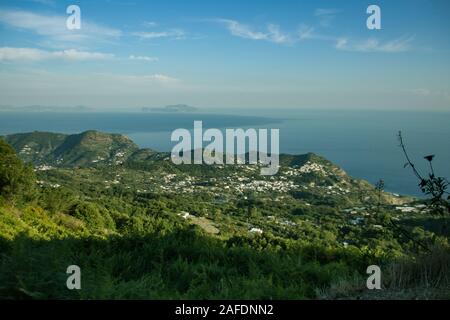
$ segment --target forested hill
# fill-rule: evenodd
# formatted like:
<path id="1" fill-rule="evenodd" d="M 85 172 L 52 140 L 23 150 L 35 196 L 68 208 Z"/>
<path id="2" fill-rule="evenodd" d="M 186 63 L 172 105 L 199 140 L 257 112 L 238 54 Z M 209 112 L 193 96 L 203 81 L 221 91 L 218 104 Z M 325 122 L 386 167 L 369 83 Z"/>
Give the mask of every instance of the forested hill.
<path id="1" fill-rule="evenodd" d="M 24 133 L 9 135 L 5 137 L 6 141 L 13 146 L 16 151 L 23 160 L 38 165 L 45 164 L 49 165 L 70 166 L 85 166 L 100 162 L 111 164 L 125 159 L 138 150 L 138 146 L 124 135 L 104 133 L 95 131 L 88 131 L 78 134 L 68 135 L 55 133 L 41 132 Z"/>
<path id="2" fill-rule="evenodd" d="M 446 217 L 435 216 L 424 204 L 413 199 L 394 196 L 363 181 L 351 178 L 342 170 L 325 159 L 312 153 L 298 156 L 282 155 L 280 171 L 274 176 L 261 176 L 257 165 L 173 165 L 168 154 L 139 148 L 125 136 L 89 131 L 75 135 L 41 133 L 19 134 L 5 137 L 15 148 L 0 140 L 0 298 L 71 299 L 137 298 L 142 299 L 290 299 L 313 298 L 448 298 L 450 254 Z M 366 289 L 367 265 L 381 265 L 385 290 L 374 292 Z M 65 287 L 67 266 L 77 264 L 82 270 L 82 290 L 69 290 Z"/>
<path id="3" fill-rule="evenodd" d="M 165 158 L 168 156 L 168 152 L 157 152 L 148 148 L 139 150 L 138 146 L 125 135 L 107 133 L 91 130 L 77 134 L 66 134 L 34 131 L 36 132 L 13 134 L 4 137 L 5 141 L 14 147 L 14 148 L 23 161 L 31 163 L 36 166 L 44 164 L 47 165 L 55 165 L 63 167 L 85 167 L 94 166 L 98 164 L 110 165 L 129 161 L 134 163 Z M 332 163 L 323 158 L 312 153 L 302 155 L 281 155 L 280 164 L 288 166 L 300 166 L 311 160 L 332 166 Z"/>
<path id="4" fill-rule="evenodd" d="M 266 193 L 272 191 L 276 193 L 284 193 L 313 202 L 321 201 L 329 205 L 346 202 L 354 203 L 360 201 L 356 198 L 364 197 L 368 203 L 376 203 L 378 197 L 374 187 L 368 182 L 350 177 L 340 168 L 324 158 L 313 153 L 298 155 L 280 154 L 280 171 L 274 176 L 265 177 L 260 175 L 259 167 L 255 165 L 175 165 L 170 159 L 170 154 L 166 152 L 159 152 L 149 149 L 141 149 L 125 135 L 105 133 L 96 131 L 87 131 L 82 133 L 69 135 L 57 133 L 35 132 L 9 135 L 4 138 L 16 151 L 19 157 L 26 163 L 31 163 L 39 172 L 59 168 L 104 168 L 128 170 L 122 177 L 122 182 L 127 177 L 131 180 L 128 188 L 148 190 L 162 189 L 168 192 L 186 191 L 214 193 L 216 189 L 222 188 L 222 195 L 236 196 L 246 192 Z M 392 204 L 400 204 L 410 201 L 410 198 L 400 197 L 387 193 L 382 193 L 382 200 Z M 152 174 L 153 179 L 146 181 L 138 179 L 146 175 L 135 175 L 136 170 Z M 104 180 L 100 169 L 92 174 L 91 180 Z"/>

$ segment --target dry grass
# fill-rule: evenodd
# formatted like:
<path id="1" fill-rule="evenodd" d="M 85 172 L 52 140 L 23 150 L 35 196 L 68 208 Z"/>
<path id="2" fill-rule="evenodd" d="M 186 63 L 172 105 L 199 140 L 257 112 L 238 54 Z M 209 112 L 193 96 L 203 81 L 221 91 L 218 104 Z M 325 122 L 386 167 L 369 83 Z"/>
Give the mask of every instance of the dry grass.
<path id="1" fill-rule="evenodd" d="M 374 299 L 385 300 L 391 299 L 395 300 L 428 299 L 450 299 L 450 251 L 449 247 L 435 246 L 428 254 L 406 257 L 382 268 L 382 273 L 383 290 L 368 290 L 366 287 L 366 278 L 362 277 L 355 277 L 351 279 L 340 279 L 333 283 L 327 289 L 316 292 L 319 299 L 361 299 L 370 300 Z"/>

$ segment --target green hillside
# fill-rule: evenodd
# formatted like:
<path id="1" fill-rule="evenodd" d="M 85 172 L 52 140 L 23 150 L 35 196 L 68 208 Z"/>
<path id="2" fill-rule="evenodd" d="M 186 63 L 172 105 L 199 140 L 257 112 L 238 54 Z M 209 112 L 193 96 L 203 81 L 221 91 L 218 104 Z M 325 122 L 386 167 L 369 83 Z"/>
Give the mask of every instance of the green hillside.
<path id="1" fill-rule="evenodd" d="M 68 135 L 40 132 L 18 134 L 6 136 L 5 140 L 13 146 L 23 160 L 38 165 L 46 164 L 47 165 L 70 166 L 88 166 L 100 163 L 121 163 L 128 158 L 129 155 L 139 149 L 130 139 L 125 136 L 117 134 L 110 134 L 93 131 L 87 131 L 79 134 Z"/>
<path id="2" fill-rule="evenodd" d="M 173 165 L 168 154 L 146 149 L 141 150 L 125 136 L 90 131 L 75 135 L 36 133 L 7 136 L 14 149 L 0 139 L 0 298 L 69 299 L 115 298 L 164 299 L 266 299 L 361 298 L 366 299 L 391 298 L 450 298 L 448 223 L 448 217 L 435 215 L 419 200 L 378 191 L 368 182 L 354 179 L 329 161 L 315 154 L 281 156 L 279 174 L 271 177 L 260 176 L 258 166 L 236 165 Z M 375 292 L 366 289 L 366 268 L 373 263 L 382 267 L 384 290 Z M 67 265 L 79 265 L 82 271 L 82 290 L 68 290 L 65 285 Z M 22 161 L 33 163 L 34 169 Z"/>

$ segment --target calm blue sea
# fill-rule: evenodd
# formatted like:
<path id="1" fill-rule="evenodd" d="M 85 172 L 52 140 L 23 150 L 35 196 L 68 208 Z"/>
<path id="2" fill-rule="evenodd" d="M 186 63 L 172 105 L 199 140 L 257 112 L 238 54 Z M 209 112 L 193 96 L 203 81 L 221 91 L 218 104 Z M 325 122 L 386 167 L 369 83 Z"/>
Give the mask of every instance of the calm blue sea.
<path id="1" fill-rule="evenodd" d="M 6 112 L 0 113 L 0 134 L 7 134 L 39 130 L 53 132 L 76 133 L 91 129 L 109 132 L 126 134 L 141 147 L 146 147 L 161 151 L 170 151 L 174 144 L 170 140 L 171 131 L 177 128 L 192 129 L 194 120 L 202 120 L 204 127 L 217 128 L 280 128 L 280 152 L 296 154 L 311 152 L 319 154 L 339 165 L 352 176 L 365 179 L 373 183 L 381 178 L 385 180 L 387 190 L 401 194 L 420 195 L 416 181 L 409 170 L 403 168 L 405 161 L 398 145 L 397 134 L 401 129 L 411 155 L 419 169 L 425 172 L 427 168 L 423 156 L 436 153 L 435 170 L 440 175 L 450 178 L 450 113 L 442 112 L 351 111 L 275 110 L 243 110 L 222 110 L 220 114 L 208 112 L 195 114 L 170 113 L 46 113 L 24 113 Z"/>

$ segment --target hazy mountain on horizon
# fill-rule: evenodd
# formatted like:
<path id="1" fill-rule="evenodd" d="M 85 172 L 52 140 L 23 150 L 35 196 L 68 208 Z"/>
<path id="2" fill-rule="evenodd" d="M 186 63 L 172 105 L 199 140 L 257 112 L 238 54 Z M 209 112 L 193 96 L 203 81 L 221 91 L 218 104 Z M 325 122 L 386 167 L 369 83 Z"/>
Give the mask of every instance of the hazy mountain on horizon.
<path id="1" fill-rule="evenodd" d="M 95 109 L 91 107 L 83 106 L 68 106 L 64 107 L 60 106 L 52 106 L 34 105 L 17 107 L 17 106 L 2 105 L 0 108 L 0 112 L 85 112 L 94 111 Z"/>

